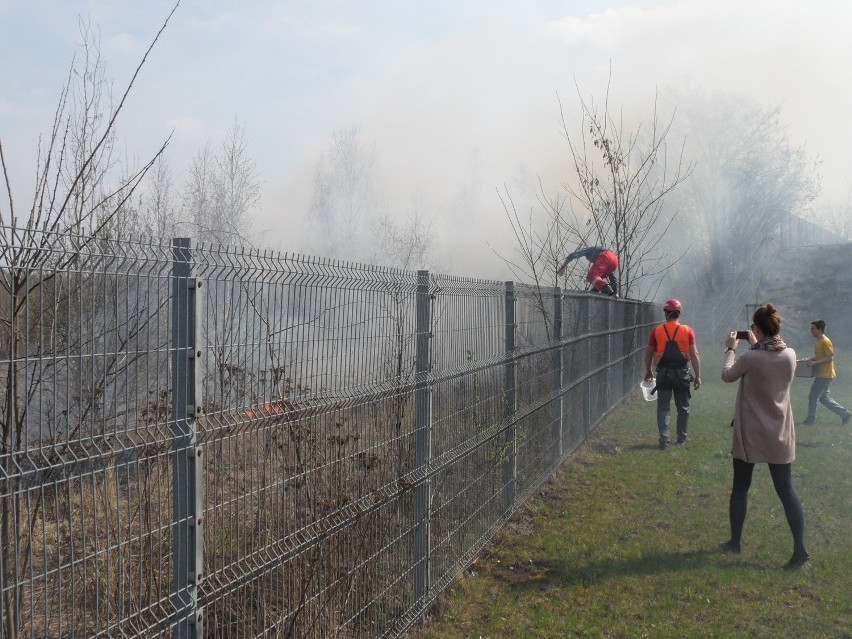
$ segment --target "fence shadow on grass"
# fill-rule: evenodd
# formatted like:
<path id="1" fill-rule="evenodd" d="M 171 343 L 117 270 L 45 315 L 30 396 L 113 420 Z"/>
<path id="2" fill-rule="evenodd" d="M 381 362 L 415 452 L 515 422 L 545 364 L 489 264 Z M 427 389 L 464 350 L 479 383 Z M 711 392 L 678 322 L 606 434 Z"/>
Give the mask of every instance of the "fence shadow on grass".
<path id="1" fill-rule="evenodd" d="M 643 451 L 657 449 L 659 444 L 655 441 L 649 441 L 646 443 L 637 444 L 630 446 L 626 447 L 625 450 L 633 452 L 636 451 Z"/>
<path id="2" fill-rule="evenodd" d="M 693 551 L 671 552 L 659 551 L 645 554 L 640 557 L 622 560 L 618 559 L 597 560 L 583 564 L 571 559 L 557 560 L 534 561 L 528 566 L 510 566 L 500 571 L 500 575 L 514 590 L 539 589 L 543 586 L 552 586 L 562 588 L 575 585 L 588 585 L 612 579 L 650 575 L 667 572 L 689 571 L 700 569 L 722 557 L 721 552 L 715 549 L 691 550 Z"/>

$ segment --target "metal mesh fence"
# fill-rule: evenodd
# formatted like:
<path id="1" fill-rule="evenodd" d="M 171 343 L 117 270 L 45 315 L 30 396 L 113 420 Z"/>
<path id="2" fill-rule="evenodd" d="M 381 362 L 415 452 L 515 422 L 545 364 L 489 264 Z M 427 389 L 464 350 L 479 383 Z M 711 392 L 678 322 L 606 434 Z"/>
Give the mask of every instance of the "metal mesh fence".
<path id="1" fill-rule="evenodd" d="M 5 228 L 0 265 L 0 359 L 2 447 L 0 451 L 0 635 L 11 637 L 397 637 L 411 627 L 516 509 L 641 380 L 643 347 L 655 311 L 651 304 L 514 284 L 332 262 L 318 258 L 176 242 L 171 245 L 62 236 Z"/>

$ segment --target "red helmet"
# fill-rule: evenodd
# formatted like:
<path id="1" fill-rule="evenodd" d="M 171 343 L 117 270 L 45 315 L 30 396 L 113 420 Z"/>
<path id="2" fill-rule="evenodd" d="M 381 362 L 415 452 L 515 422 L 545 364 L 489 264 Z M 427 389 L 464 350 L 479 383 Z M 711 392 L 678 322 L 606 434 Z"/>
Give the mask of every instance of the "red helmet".
<path id="1" fill-rule="evenodd" d="M 671 312 L 673 311 L 682 312 L 682 305 L 679 300 L 675 299 L 668 299 L 663 307 L 664 312 Z"/>

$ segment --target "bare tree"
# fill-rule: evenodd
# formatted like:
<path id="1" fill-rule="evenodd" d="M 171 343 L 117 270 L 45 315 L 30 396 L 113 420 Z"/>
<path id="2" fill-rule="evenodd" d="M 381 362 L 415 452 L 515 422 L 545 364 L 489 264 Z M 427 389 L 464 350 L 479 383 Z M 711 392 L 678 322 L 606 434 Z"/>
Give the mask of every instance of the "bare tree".
<path id="1" fill-rule="evenodd" d="M 366 262 L 370 259 L 372 235 L 383 207 L 377 184 L 375 152 L 362 147 L 356 127 L 333 131 L 331 146 L 318 163 L 315 173 L 313 201 L 307 221 L 309 250 L 328 257 Z"/>
<path id="2" fill-rule="evenodd" d="M 216 204 L 213 221 L 216 229 L 224 229 L 233 237 L 237 237 L 241 234 L 248 234 L 250 230 L 249 212 L 257 205 L 260 193 L 260 181 L 257 173 L 255 161 L 248 155 L 248 144 L 245 137 L 245 129 L 235 120 L 232 128 L 228 130 L 222 144 L 220 155 L 216 159 L 217 176 L 216 189 Z M 223 244 L 234 244 L 232 240 Z"/>
<path id="3" fill-rule="evenodd" d="M 566 196 L 560 192 L 549 197 L 539 178 L 537 203 L 518 204 L 508 188 L 504 186 L 502 192 L 497 192 L 514 234 L 514 258 L 507 257 L 492 249 L 504 262 L 517 280 L 535 284 L 536 306 L 542 312 L 548 336 L 552 329 L 552 317 L 550 311 L 550 296 L 543 288 L 558 286 L 557 268 L 568 251 L 575 246 L 575 240 L 567 230 L 577 223 L 565 223 L 574 213 L 567 208 Z"/>
<path id="4" fill-rule="evenodd" d="M 154 165 L 152 174 L 150 178 L 147 191 L 142 201 L 140 218 L 144 226 L 142 232 L 149 237 L 160 238 L 171 238 L 176 236 L 182 223 L 178 216 L 179 210 L 176 204 L 174 194 L 174 180 L 170 166 L 164 155 L 161 155 Z"/>
<path id="5" fill-rule="evenodd" d="M 652 295 L 665 273 L 680 255 L 663 243 L 674 216 L 664 206 L 666 200 L 689 175 L 692 168 L 684 162 L 682 143 L 670 154 L 668 145 L 674 114 L 665 120 L 660 117 L 656 95 L 651 116 L 631 130 L 626 127 L 622 113 L 614 113 L 609 106 L 609 85 L 602 106 L 598 107 L 584 99 L 577 88 L 581 112 L 580 133 L 576 135 L 568 124 L 560 100 L 560 127 L 569 147 L 572 178 L 561 185 L 561 191 L 550 196 L 539 182 L 537 202 L 520 209 L 506 188 L 499 196 L 515 237 L 515 259 L 503 258 L 515 274 L 538 286 L 556 286 L 559 282 L 557 271 L 566 254 L 579 246 L 604 245 L 619 256 L 618 277 L 621 295 Z M 585 265 L 576 263 L 565 274 L 565 282 L 585 277 Z"/>
<path id="6" fill-rule="evenodd" d="M 401 474 L 410 453 L 407 442 L 402 433 L 413 395 L 404 389 L 413 383 L 415 368 L 415 354 L 411 346 L 410 331 L 410 322 L 413 309 L 411 292 L 400 282 L 389 285 L 385 295 L 378 298 L 378 316 L 387 318 L 391 326 L 385 337 L 390 346 L 384 351 L 384 362 L 377 372 L 382 378 L 391 380 L 396 390 L 389 403 L 397 450 L 396 466 Z M 376 236 L 374 263 L 406 270 L 425 268 L 434 240 L 433 223 L 427 220 L 415 209 L 401 225 L 388 216 L 382 218 Z"/>
<path id="7" fill-rule="evenodd" d="M 208 142 L 193 158 L 184 188 L 183 203 L 187 218 L 199 237 L 204 238 L 213 232 L 213 214 L 216 204 L 214 166 L 212 151 Z"/>
<path id="8" fill-rule="evenodd" d="M 434 242 L 434 222 L 415 209 L 400 223 L 386 213 L 380 218 L 371 248 L 372 252 L 371 263 L 407 270 L 412 270 L 426 267 Z"/>
<path id="9" fill-rule="evenodd" d="M 88 275 L 79 272 L 76 279 L 67 276 L 79 259 L 83 247 L 98 240 L 136 193 L 140 183 L 168 144 L 168 138 L 143 167 L 123 174 L 114 152 L 116 124 L 141 69 L 180 3 L 176 3 L 153 39 L 116 103 L 104 75 L 98 39 L 89 26 L 82 23 L 82 59 L 73 61 L 61 92 L 50 132 L 39 143 L 35 189 L 24 215 L 19 216 L 1 139 L 0 154 L 5 190 L 5 206 L 0 206 L 0 295 L 3 299 L 0 322 L 3 338 L 3 393 L 0 399 L 0 463 L 8 484 L 0 503 L 0 563 L 4 585 L 0 634 L 11 639 L 20 635 L 23 586 L 32 560 L 32 532 L 41 511 L 42 492 L 23 507 L 24 493 L 15 488 L 20 468 L 26 468 L 29 447 L 32 400 L 48 369 L 60 360 L 56 352 L 87 351 L 101 336 L 95 308 L 86 310 L 85 285 L 81 280 Z M 104 388 L 115 375 L 116 360 L 103 359 L 98 370 L 85 371 L 86 382 L 77 383 L 76 404 L 62 416 L 71 427 L 71 412 L 77 416 L 75 429 L 92 420 L 85 418 L 97 410 L 106 397 Z M 69 321 L 89 322 L 88 343 L 68 343 Z M 123 319 L 122 336 L 113 342 L 120 345 L 138 330 L 138 320 Z M 56 461 L 60 448 L 46 448 L 48 458 L 40 461 L 48 468 Z"/>
<path id="10" fill-rule="evenodd" d="M 183 209 L 196 237 L 202 240 L 230 246 L 246 243 L 251 230 L 250 212 L 258 204 L 261 184 L 254 161 L 250 156 L 244 128 L 236 121 L 226 133 L 218 154 L 214 153 L 209 144 L 197 152 L 193 159 L 183 192 Z"/>
<path id="11" fill-rule="evenodd" d="M 809 158 L 804 148 L 792 144 L 781 121 L 780 109 L 763 108 L 736 94 L 698 94 L 681 104 L 681 125 L 689 140 L 688 155 L 695 168 L 686 188 L 679 191 L 677 200 L 683 213 L 678 220 L 677 236 L 690 246 L 690 281 L 706 282 L 708 293 L 723 288 L 744 269 L 750 270 L 766 244 L 776 238 L 783 222 L 791 216 L 802 214 L 819 192 L 819 179 L 816 162 Z"/>
<path id="12" fill-rule="evenodd" d="M 656 290 L 662 276 L 679 256 L 664 240 L 673 218 L 664 207 L 665 200 L 690 174 L 692 167 L 685 164 L 683 143 L 674 149 L 671 160 L 668 146 L 674 115 L 661 120 L 656 95 L 649 119 L 628 130 L 622 114 L 615 115 L 610 111 L 608 88 L 602 107 L 598 108 L 584 100 L 577 89 L 582 113 L 580 137 L 572 134 L 560 105 L 562 132 L 569 145 L 576 183 L 567 182 L 563 184 L 571 202 L 579 205 L 584 217 L 568 216 L 559 222 L 565 237 L 576 240 L 579 245 L 604 245 L 614 251 L 619 259 L 618 279 L 623 296 L 647 294 Z"/>
<path id="13" fill-rule="evenodd" d="M 145 237 L 168 242 L 179 233 L 185 224 L 181 217 L 181 211 L 176 205 L 174 194 L 174 180 L 170 166 L 164 154 L 160 154 L 133 195 L 124 202 L 117 213 L 101 228 L 99 236 L 103 237 L 124 239 Z M 125 182 L 134 171 L 124 168 L 118 182 Z M 133 166 L 129 159 L 122 163 L 123 167 Z"/>

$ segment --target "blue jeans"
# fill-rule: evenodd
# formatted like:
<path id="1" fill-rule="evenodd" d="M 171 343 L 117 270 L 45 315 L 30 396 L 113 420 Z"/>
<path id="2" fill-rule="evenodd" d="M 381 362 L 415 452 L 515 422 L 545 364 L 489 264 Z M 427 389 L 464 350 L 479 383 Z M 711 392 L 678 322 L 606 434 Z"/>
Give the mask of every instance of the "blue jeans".
<path id="1" fill-rule="evenodd" d="M 829 389 L 831 378 L 815 377 L 809 395 L 807 421 L 814 421 L 815 419 L 818 401 L 841 418 L 845 418 L 850 412 L 839 404 L 830 396 Z"/>
<path id="2" fill-rule="evenodd" d="M 657 389 L 657 422 L 661 444 L 668 444 L 670 437 L 670 417 L 671 399 L 674 398 L 677 414 L 676 428 L 678 442 L 683 442 L 687 437 L 689 410 L 690 390 L 688 386 L 684 389 Z"/>

